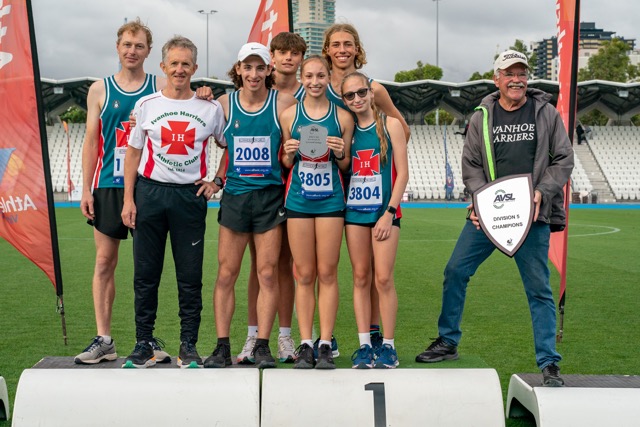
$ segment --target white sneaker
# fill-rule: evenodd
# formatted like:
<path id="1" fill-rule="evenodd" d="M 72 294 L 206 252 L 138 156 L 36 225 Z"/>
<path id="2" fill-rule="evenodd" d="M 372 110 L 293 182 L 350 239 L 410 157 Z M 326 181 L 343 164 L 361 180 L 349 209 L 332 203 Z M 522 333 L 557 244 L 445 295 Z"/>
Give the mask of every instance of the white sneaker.
<path id="1" fill-rule="evenodd" d="M 242 364 L 254 364 L 251 354 L 255 345 L 256 341 L 256 336 L 247 336 L 245 343 L 242 349 L 241 353 L 238 354 L 237 359 L 237 363 Z"/>
<path id="2" fill-rule="evenodd" d="M 278 341 L 278 358 L 281 363 L 292 363 L 296 360 L 295 349 L 295 344 L 291 336 L 279 336 Z"/>

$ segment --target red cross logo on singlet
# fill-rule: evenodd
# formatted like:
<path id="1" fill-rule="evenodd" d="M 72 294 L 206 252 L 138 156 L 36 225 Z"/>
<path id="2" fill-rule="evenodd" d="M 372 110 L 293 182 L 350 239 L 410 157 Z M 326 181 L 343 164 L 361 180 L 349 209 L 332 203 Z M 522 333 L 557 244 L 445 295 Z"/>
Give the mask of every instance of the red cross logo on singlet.
<path id="1" fill-rule="evenodd" d="M 358 150 L 352 160 L 353 164 L 353 176 L 372 176 L 375 174 L 373 173 L 380 174 L 380 167 L 379 154 L 373 155 L 375 149 L 370 149 L 366 150 Z"/>
<path id="2" fill-rule="evenodd" d="M 129 121 L 120 122 L 120 126 L 115 128 L 116 138 L 116 147 L 127 147 L 129 139 L 130 133 L 130 125 Z"/>
<path id="3" fill-rule="evenodd" d="M 168 121 L 169 129 L 163 126 L 161 130 L 161 146 L 164 147 L 168 145 L 170 146 L 166 154 L 188 155 L 187 146 L 194 150 L 195 142 L 195 128 L 188 130 L 186 129 L 190 123 L 181 121 Z"/>

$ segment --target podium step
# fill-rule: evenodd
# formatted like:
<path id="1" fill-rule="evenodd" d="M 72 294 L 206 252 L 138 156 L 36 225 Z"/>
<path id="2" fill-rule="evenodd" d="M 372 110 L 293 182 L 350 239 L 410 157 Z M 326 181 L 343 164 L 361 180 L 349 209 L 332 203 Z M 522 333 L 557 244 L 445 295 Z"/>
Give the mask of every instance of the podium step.
<path id="1" fill-rule="evenodd" d="M 637 426 L 640 418 L 640 408 L 637 404 L 640 400 L 640 376 L 614 375 L 562 375 L 566 387 L 556 388 L 541 387 L 542 374 L 513 374 L 510 380 L 507 399 L 507 418 L 514 418 L 532 416 L 535 420 L 538 427 L 559 427 L 608 426 L 625 427 Z"/>

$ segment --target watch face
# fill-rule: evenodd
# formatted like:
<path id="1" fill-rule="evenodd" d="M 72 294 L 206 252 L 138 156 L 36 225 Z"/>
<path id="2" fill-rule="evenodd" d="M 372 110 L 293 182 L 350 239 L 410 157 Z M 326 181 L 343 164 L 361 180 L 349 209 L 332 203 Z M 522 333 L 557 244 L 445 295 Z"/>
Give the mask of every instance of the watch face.
<path id="1" fill-rule="evenodd" d="M 217 186 L 221 187 L 223 186 L 223 182 L 221 178 L 219 177 L 215 177 L 213 181 Z"/>

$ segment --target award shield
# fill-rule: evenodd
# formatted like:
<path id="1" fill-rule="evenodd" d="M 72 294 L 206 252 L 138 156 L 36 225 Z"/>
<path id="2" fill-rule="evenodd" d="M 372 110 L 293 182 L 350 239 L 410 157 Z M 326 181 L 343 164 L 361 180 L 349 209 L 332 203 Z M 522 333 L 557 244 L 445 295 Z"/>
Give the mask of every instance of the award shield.
<path id="1" fill-rule="evenodd" d="M 484 186 L 473 194 L 473 199 L 475 212 L 478 217 L 482 229 L 487 236 L 498 249 L 510 257 L 516 253 L 528 235 L 533 218 L 534 211 L 532 179 L 530 173 L 520 175 L 514 175 L 498 179 Z"/>
<path id="2" fill-rule="evenodd" d="M 326 140 L 328 135 L 328 129 L 320 125 L 311 124 L 303 126 L 299 127 L 300 137 L 300 144 L 298 150 L 303 157 L 310 160 L 319 159 L 326 155 L 329 150 Z"/>

